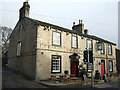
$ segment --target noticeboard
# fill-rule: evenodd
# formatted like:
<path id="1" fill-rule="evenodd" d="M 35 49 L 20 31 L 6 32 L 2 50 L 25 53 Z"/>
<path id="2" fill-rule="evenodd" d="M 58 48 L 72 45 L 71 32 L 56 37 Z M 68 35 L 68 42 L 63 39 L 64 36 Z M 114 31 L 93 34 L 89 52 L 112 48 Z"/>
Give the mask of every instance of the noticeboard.
<path id="1" fill-rule="evenodd" d="M 92 72 L 93 68 L 93 67 L 92 63 L 88 63 L 87 66 L 87 70 L 90 74 Z"/>

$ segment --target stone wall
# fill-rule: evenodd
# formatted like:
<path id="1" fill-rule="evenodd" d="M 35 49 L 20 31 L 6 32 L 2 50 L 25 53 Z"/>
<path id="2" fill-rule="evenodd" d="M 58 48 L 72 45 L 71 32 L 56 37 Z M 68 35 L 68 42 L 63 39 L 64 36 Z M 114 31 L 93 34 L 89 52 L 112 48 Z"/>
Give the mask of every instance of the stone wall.
<path id="1" fill-rule="evenodd" d="M 35 62 L 36 58 L 35 60 L 36 46 L 36 26 L 34 22 L 26 18 L 24 18 L 19 21 L 18 22 L 14 30 L 11 35 L 9 48 L 8 57 L 8 66 L 12 69 L 21 73 L 33 79 L 35 78 Z M 17 45 L 20 40 L 21 42 L 21 55 L 19 56 L 17 56 Z"/>

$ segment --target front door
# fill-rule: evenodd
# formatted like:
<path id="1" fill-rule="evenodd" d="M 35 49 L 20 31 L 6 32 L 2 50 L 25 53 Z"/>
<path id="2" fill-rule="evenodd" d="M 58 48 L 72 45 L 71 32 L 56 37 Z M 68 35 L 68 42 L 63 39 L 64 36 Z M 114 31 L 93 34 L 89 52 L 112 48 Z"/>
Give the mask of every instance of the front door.
<path id="1" fill-rule="evenodd" d="M 101 64 L 101 76 L 104 76 L 105 72 L 105 63 L 102 59 Z"/>
<path id="2" fill-rule="evenodd" d="M 73 61 L 71 63 L 71 74 L 74 76 L 76 76 L 76 63 L 77 62 Z"/>

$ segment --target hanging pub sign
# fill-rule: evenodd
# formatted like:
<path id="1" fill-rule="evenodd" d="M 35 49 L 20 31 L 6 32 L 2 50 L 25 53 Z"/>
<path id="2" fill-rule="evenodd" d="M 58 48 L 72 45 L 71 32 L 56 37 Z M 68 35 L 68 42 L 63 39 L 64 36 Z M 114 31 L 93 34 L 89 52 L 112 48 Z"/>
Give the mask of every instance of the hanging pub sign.
<path id="1" fill-rule="evenodd" d="M 97 48 L 98 50 L 102 50 L 102 43 L 100 42 L 97 43 Z"/>

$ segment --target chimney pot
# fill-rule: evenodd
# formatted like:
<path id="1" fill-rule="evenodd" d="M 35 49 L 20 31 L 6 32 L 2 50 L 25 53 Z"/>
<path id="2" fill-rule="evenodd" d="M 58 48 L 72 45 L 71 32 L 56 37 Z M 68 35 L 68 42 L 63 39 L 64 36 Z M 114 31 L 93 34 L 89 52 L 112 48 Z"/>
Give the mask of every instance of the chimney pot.
<path id="1" fill-rule="evenodd" d="M 81 20 L 79 20 L 79 25 L 81 22 Z"/>
<path id="2" fill-rule="evenodd" d="M 80 20 L 80 21 L 82 25 L 83 20 Z"/>
<path id="3" fill-rule="evenodd" d="M 73 22 L 73 26 L 75 26 L 75 22 Z"/>

